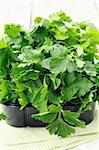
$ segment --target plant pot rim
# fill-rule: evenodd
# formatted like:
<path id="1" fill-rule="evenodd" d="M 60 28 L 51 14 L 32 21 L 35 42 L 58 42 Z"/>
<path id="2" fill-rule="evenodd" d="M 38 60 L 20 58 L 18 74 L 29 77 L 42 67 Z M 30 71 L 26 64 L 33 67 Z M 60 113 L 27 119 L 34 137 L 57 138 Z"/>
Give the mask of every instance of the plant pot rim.
<path id="1" fill-rule="evenodd" d="M 16 103 L 7 102 L 3 102 L 5 103 L 2 103 L 2 105 L 10 106 L 14 107 L 12 106 L 17 107 L 21 107 L 21 105 Z M 76 106 L 74 107 L 78 106 L 76 107 L 80 106 L 78 107 L 82 106 L 78 104 L 79 105 L 73 104 L 68 104 L 70 105 L 65 104 L 62 106 L 71 106 L 69 107 Z M 26 105 L 25 109 L 27 107 L 35 107 L 31 104 L 27 104 L 29 105 Z"/>
<path id="2" fill-rule="evenodd" d="M 19 104 L 8 102 L 6 102 L 1 104 L 4 105 L 11 107 L 19 107 L 20 109 L 21 105 Z M 76 104 L 78 105 L 74 104 L 67 104 L 69 105 L 65 104 L 64 103 L 63 107 L 80 107 L 82 105 Z M 32 104 L 28 104 L 27 106 L 26 104 L 26 107 L 23 108 L 30 107 L 34 107 L 35 108 Z M 97 103 L 93 101 L 92 104 L 93 104 Z"/>

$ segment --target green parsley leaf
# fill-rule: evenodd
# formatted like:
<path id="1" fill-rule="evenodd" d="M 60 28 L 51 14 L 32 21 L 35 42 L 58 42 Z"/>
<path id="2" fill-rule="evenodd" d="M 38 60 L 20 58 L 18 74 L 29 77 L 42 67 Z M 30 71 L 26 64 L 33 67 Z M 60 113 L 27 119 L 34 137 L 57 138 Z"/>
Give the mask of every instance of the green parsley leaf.
<path id="1" fill-rule="evenodd" d="M 53 122 L 56 118 L 57 114 L 56 113 L 44 112 L 45 113 L 41 113 L 32 115 L 32 119 L 33 118 L 37 120 L 40 120 L 46 123 L 49 123 Z"/>
<path id="2" fill-rule="evenodd" d="M 61 96 L 62 100 L 71 101 L 69 100 L 73 99 L 78 90 L 78 88 L 74 85 L 73 84 L 68 87 L 63 88 L 63 90 L 61 92 Z"/>
<path id="3" fill-rule="evenodd" d="M 61 99 L 60 98 L 54 91 L 50 90 L 48 90 L 47 94 L 47 98 L 49 101 L 50 102 L 54 104 L 58 104 L 61 103 Z"/>
<path id="4" fill-rule="evenodd" d="M 6 48 L 7 46 L 7 44 L 2 40 L 0 40 L 0 49 Z"/>
<path id="5" fill-rule="evenodd" d="M 39 110 L 41 111 L 39 112 L 43 112 L 47 111 L 47 100 L 48 102 L 47 98 L 46 100 L 48 87 L 46 83 L 44 81 L 44 84 L 36 91 L 32 100 L 33 107 L 34 106 Z M 38 98 L 38 102 L 37 100 Z"/>
<path id="6" fill-rule="evenodd" d="M 78 96 L 82 96 L 86 94 L 86 93 L 90 91 L 90 90 L 93 86 L 93 83 L 89 80 L 87 78 L 83 77 L 77 84 L 78 89 L 79 89 L 77 94 Z"/>
<path id="7" fill-rule="evenodd" d="M 84 122 L 83 122 L 78 119 L 80 115 L 79 113 L 68 111 L 64 111 L 63 114 L 63 116 L 66 122 L 67 121 L 69 124 L 74 125 L 82 128 L 86 127 L 85 126 Z"/>
<path id="8" fill-rule="evenodd" d="M 79 59 L 76 59 L 76 61 L 78 68 L 83 68 L 85 64 L 85 62 Z"/>
<path id="9" fill-rule="evenodd" d="M 6 118 L 6 117 L 3 113 L 1 114 L 0 115 L 0 121 L 3 120 L 7 119 Z"/>
<path id="10" fill-rule="evenodd" d="M 22 91 L 21 93 L 19 93 L 20 98 L 18 98 L 18 100 L 21 106 L 20 110 L 22 110 L 29 102 L 28 98 L 26 96 Z"/>
<path id="11" fill-rule="evenodd" d="M 8 88 L 9 90 L 8 85 L 8 83 L 4 80 L 0 81 L 3 83 L 0 83 L 0 100 L 5 99 L 9 92 Z"/>
<path id="12" fill-rule="evenodd" d="M 10 24 L 6 24 L 4 27 L 4 33 L 8 35 L 9 37 L 14 38 L 18 37 L 19 36 L 21 31 L 22 31 L 22 29 L 20 25 Z"/>
<path id="13" fill-rule="evenodd" d="M 24 62 L 27 63 L 31 64 L 32 63 L 38 63 L 41 59 L 41 50 L 33 50 L 31 46 L 25 46 L 27 47 L 23 47 L 22 50 L 23 51 L 22 54 L 19 54 L 18 58 Z"/>
<path id="14" fill-rule="evenodd" d="M 54 87 L 55 90 L 60 86 L 61 82 L 61 80 L 60 79 L 56 77 L 57 76 L 53 74 L 51 75 L 50 76 L 51 81 L 52 80 Z"/>
<path id="15" fill-rule="evenodd" d="M 64 138 L 74 133 L 75 133 L 75 129 L 71 127 L 61 119 L 60 118 L 58 119 L 51 124 L 47 126 L 47 128 L 51 135 L 52 134 L 58 134 L 56 135 L 60 136 Z"/>

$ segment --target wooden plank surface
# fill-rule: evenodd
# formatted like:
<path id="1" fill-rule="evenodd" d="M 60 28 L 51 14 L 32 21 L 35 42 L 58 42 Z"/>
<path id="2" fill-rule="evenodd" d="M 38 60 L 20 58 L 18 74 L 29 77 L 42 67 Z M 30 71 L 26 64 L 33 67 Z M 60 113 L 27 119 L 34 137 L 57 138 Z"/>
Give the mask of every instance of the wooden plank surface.
<path id="1" fill-rule="evenodd" d="M 55 1 L 51 0 L 34 0 L 32 12 L 32 17 L 34 18 L 36 16 L 41 16 L 46 17 L 51 13 L 61 10 L 63 10 L 75 20 L 78 21 L 88 21 L 88 20 L 92 22 L 94 22 L 98 25 L 99 20 L 99 16 L 95 5 L 95 1 L 93 0 L 53 0 Z"/>
<path id="2" fill-rule="evenodd" d="M 2 1 L 0 1 L 0 34 L 3 30 L 3 28 L 4 24 L 13 23 L 20 24 L 24 26 L 25 28 L 29 28 L 30 22 L 31 5 L 31 4 L 27 2 L 27 3 L 10 2 L 6 2 L 6 3 Z"/>

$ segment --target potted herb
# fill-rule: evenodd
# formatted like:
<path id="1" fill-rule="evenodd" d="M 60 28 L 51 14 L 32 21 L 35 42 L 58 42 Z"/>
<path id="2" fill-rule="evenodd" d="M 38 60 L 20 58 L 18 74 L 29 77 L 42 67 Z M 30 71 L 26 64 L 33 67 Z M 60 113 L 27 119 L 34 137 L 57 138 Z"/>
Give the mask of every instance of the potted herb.
<path id="1" fill-rule="evenodd" d="M 72 21 L 70 17 L 66 15 L 63 11 L 61 11 L 51 15 L 46 19 L 39 17 L 35 18 L 33 27 L 29 31 L 25 30 L 19 25 L 12 24 L 8 24 L 4 26 L 4 35 L 0 42 L 0 101 L 3 106 L 4 115 L 3 112 L 0 116 L 0 120 L 5 118 L 5 114 L 7 119 L 8 124 L 15 126 L 47 126 L 47 128 L 51 134 L 57 134 L 58 136 L 65 137 L 74 133 L 75 131 L 75 126 L 81 127 L 85 127 L 85 125 L 93 120 L 95 101 L 99 99 L 99 51 L 98 47 L 99 43 L 99 31 L 93 24 L 86 22 L 81 22 L 79 23 Z"/>

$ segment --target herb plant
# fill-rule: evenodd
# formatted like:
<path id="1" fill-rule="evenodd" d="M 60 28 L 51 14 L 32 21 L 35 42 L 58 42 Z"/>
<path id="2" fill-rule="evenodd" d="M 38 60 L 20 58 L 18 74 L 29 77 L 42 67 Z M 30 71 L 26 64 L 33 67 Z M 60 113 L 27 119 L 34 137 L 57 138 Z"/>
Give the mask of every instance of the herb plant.
<path id="1" fill-rule="evenodd" d="M 32 28 L 28 30 L 24 30 L 22 26 L 13 24 L 6 24 L 4 27 L 4 35 L 0 42 L 0 102 L 5 103 L 7 102 L 20 105 L 20 111 L 29 104 L 38 109 L 38 113 L 31 116 L 34 118 L 40 120 L 48 124 L 47 128 L 51 134 L 56 134 L 62 137 L 66 137 L 70 135 L 75 132 L 74 125 L 82 128 L 86 125 L 79 118 L 81 112 L 91 109 L 93 101 L 99 100 L 99 47 L 98 49 L 99 41 L 99 31 L 92 23 L 84 22 L 79 23 L 75 22 L 68 16 L 62 11 L 50 15 L 48 19 L 37 17 L 34 20 L 34 24 Z M 72 112 L 68 110 L 63 109 L 64 105 L 80 105 L 78 112 Z M 5 118 L 3 113 L 0 116 L 0 120 Z"/>

